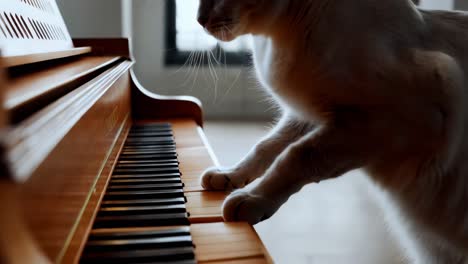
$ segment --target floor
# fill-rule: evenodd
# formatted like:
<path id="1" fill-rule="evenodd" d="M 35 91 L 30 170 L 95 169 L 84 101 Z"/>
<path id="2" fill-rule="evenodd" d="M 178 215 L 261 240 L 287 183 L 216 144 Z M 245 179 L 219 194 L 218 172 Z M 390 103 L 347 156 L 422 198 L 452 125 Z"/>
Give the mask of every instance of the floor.
<path id="1" fill-rule="evenodd" d="M 383 264 L 402 263 L 399 250 L 389 234 L 382 217 L 382 210 L 373 197 L 367 177 L 360 171 L 354 171 L 338 179 L 304 187 L 301 192 L 295 195 L 270 219 L 255 226 L 257 231 L 267 247 L 275 262 L 281 264 L 336 264 L 347 263 L 372 264 L 376 263 Z M 268 130 L 270 124 L 262 122 L 207 122 L 205 131 L 219 160 L 223 166 L 229 166 L 235 164 Z"/>

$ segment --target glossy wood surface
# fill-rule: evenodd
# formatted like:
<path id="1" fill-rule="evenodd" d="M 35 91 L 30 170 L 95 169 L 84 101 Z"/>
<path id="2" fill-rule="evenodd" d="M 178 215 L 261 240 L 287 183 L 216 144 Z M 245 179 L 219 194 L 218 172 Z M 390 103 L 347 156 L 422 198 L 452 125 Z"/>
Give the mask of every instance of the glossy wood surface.
<path id="1" fill-rule="evenodd" d="M 213 192 L 204 191 L 200 192 L 190 192 L 186 193 L 187 203 L 187 210 L 190 215 L 189 219 L 191 223 L 200 223 L 221 222 L 223 221 L 222 212 L 222 205 L 227 195 L 223 192 Z"/>
<path id="2" fill-rule="evenodd" d="M 132 70 L 132 102 L 139 102 L 132 105 L 132 115 L 134 120 L 152 120 L 164 118 L 169 118 L 190 119 L 195 121 L 199 126 L 203 127 L 203 114 L 200 101 L 194 97 L 186 96 L 164 96 L 158 95 L 147 90 L 138 82 L 137 77 Z"/>
<path id="3" fill-rule="evenodd" d="M 129 75 L 128 70 L 122 73 L 115 82 L 108 83 L 108 87 L 102 95 L 95 94 L 96 103 L 80 117 L 70 130 L 56 145 L 26 182 L 18 187 L 18 202 L 21 214 L 33 236 L 39 243 L 41 248 L 50 259 L 55 262 L 61 262 L 66 257 L 72 259 L 77 258 L 78 250 L 71 254 L 67 252 L 70 247 L 80 248 L 86 239 L 86 231 L 88 231 L 99 200 L 103 194 L 103 188 L 112 170 L 113 162 L 116 158 L 118 151 L 112 151 L 129 117 L 130 105 Z M 47 144 L 47 140 L 57 140 L 45 137 L 36 144 Z M 34 124 L 35 116 L 24 122 Z M 21 129 L 23 134 L 30 130 Z M 73 122 L 72 118 L 62 120 Z M 78 95 L 75 100 L 80 100 Z M 31 131 L 31 136 L 36 135 Z"/>
<path id="4" fill-rule="evenodd" d="M 52 52 L 38 53 L 16 56 L 4 57 L 3 59 L 5 67 L 10 67 L 34 63 L 51 60 L 60 58 L 64 58 L 74 56 L 85 54 L 91 52 L 91 47 L 81 47 L 79 48 L 74 48 Z"/>
<path id="5" fill-rule="evenodd" d="M 122 56 L 127 58 L 132 59 L 130 43 L 129 39 L 123 38 L 105 38 L 107 39 L 99 38 L 82 38 L 78 39 L 73 39 L 73 43 L 75 47 L 91 47 L 93 56 Z"/>
<path id="6" fill-rule="evenodd" d="M 139 82 L 135 73 L 131 70 L 132 80 L 132 102 L 139 102 L 132 105 L 132 116 L 135 121 L 149 119 L 154 120 L 164 118 L 182 118 L 194 120 L 199 126 L 203 127 L 203 112 L 201 106 L 201 102 L 196 98 L 189 96 L 162 96 L 151 92 L 145 89 Z M 91 47 L 93 56 L 122 56 L 132 59 L 130 43 L 128 39 L 121 38 L 103 39 L 92 38 L 90 39 L 73 39 L 74 47 Z"/>
<path id="7" fill-rule="evenodd" d="M 12 178 L 18 181 L 25 181 L 29 179 L 32 173 L 43 161 L 47 156 L 77 122 L 81 118 L 99 101 L 101 97 L 117 83 L 120 77 L 124 75 L 128 75 L 128 70 L 133 63 L 127 61 L 117 65 L 103 73 L 96 78 L 71 92 L 17 125 L 11 128 L 4 138 L 4 144 L 9 171 Z"/>
<path id="8" fill-rule="evenodd" d="M 267 256 L 265 254 L 265 248 L 255 232 L 247 223 L 213 223 L 211 224 L 200 224 L 191 226 L 191 231 L 196 247 L 195 251 L 197 260 L 201 263 L 216 261 L 224 261 L 244 259 L 250 259 L 262 258 L 267 260 Z"/>
<path id="9" fill-rule="evenodd" d="M 62 61 L 59 63 L 52 63 L 45 65 L 39 69 L 31 72 L 31 68 L 17 68 L 9 70 L 9 81 L 4 105 L 9 114 L 11 122 L 23 119 L 29 114 L 39 111 L 43 107 L 60 97 L 82 85 L 115 64 L 121 57 L 115 56 L 100 57 L 84 56 Z"/>

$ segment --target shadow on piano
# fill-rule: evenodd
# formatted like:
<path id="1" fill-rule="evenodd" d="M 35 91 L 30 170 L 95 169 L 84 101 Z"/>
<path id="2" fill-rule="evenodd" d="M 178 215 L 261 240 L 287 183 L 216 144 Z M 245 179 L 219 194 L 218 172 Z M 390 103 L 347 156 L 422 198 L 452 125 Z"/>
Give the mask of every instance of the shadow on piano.
<path id="1" fill-rule="evenodd" d="M 0 4 L 0 44 L 2 55 L 0 59 L 0 83 L 3 108 L 0 112 L 2 168 L 3 176 L 0 180 L 0 259 L 3 263 L 267 263 L 271 261 L 263 245 L 252 227 L 245 223 L 223 223 L 221 215 L 221 205 L 226 195 L 222 192 L 206 192 L 200 187 L 198 177 L 206 168 L 218 164 L 202 131 L 202 111 L 198 100 L 188 97 L 165 97 L 154 94 L 141 87 L 132 71 L 133 64 L 128 41 L 124 39 L 71 39 L 54 0 L 29 1 L 3 0 Z"/>

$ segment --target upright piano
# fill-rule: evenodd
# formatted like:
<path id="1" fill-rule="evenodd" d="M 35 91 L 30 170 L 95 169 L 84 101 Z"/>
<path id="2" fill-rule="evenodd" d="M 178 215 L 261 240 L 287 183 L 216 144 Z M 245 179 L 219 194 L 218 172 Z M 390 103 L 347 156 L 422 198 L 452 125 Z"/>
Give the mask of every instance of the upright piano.
<path id="1" fill-rule="evenodd" d="M 164 97 L 145 90 L 138 82 L 132 70 L 133 61 L 128 39 L 71 39 L 55 0 L 1 0 L 0 5 L 0 98 L 2 104 L 0 111 L 0 263 L 244 263 L 272 263 L 271 259 L 253 228 L 246 223 L 224 223 L 220 208 L 227 193 L 204 191 L 199 184 L 199 176 L 208 167 L 218 164 L 203 132 L 202 111 L 198 100 L 188 97 Z"/>

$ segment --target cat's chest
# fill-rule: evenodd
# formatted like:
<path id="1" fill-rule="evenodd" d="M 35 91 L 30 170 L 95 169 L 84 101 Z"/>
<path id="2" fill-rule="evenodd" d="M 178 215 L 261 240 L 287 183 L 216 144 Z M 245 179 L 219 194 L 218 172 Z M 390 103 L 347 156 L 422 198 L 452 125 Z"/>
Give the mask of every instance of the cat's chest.
<path id="1" fill-rule="evenodd" d="M 275 48 L 273 43 L 271 39 L 260 36 L 253 36 L 253 53 L 255 65 L 256 72 L 257 76 L 262 83 L 268 88 L 269 88 L 274 92 L 279 92 L 281 87 L 281 83 L 283 78 L 281 68 L 285 66 L 280 60 L 281 60 L 280 56 Z"/>
<path id="2" fill-rule="evenodd" d="M 306 58 L 298 59 L 294 52 L 290 50 L 280 49 L 276 47 L 271 39 L 259 36 L 253 36 L 253 50 L 255 66 L 257 77 L 266 89 L 275 95 L 275 97 L 285 103 L 291 108 L 299 110 L 310 105 L 309 99 L 313 97 L 313 92 L 310 88 L 310 84 L 314 82 L 313 78 L 308 78 L 304 74 L 304 67 L 300 66 Z"/>

